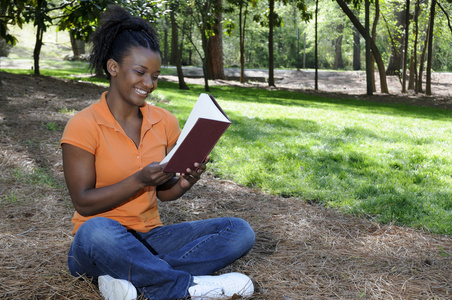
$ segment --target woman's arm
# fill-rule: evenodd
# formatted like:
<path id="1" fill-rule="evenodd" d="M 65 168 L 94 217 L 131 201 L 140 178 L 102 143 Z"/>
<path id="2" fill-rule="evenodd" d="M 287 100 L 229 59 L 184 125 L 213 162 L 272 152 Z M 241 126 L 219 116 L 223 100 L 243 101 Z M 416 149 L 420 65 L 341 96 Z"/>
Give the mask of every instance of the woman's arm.
<path id="1" fill-rule="evenodd" d="M 65 178 L 72 201 L 75 208 L 82 216 L 88 216 L 100 213 L 111 209 L 119 205 L 134 195 L 146 186 L 158 186 L 163 184 L 173 177 L 175 173 L 164 173 L 159 163 L 153 163 L 127 178 L 115 184 L 99 188 L 95 188 L 96 179 L 95 164 L 95 159 L 94 155 L 78 147 L 68 144 L 62 144 L 63 156 L 63 161 Z"/>

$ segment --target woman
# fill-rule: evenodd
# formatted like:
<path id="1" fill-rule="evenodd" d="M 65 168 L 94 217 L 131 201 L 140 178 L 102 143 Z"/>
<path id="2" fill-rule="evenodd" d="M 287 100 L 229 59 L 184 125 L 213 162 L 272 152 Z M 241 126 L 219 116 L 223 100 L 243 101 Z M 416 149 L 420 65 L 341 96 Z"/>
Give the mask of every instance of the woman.
<path id="1" fill-rule="evenodd" d="M 161 63 L 161 56 L 155 32 L 143 19 L 132 16 L 117 5 L 108 8 L 99 27 L 93 35 L 93 48 L 90 62 L 93 69 L 103 68 L 110 83 L 108 91 L 102 94 L 101 100 L 78 113 L 67 124 L 61 141 L 65 177 L 70 195 L 76 211 L 73 218 L 75 236 L 68 257 L 68 264 L 72 275 L 77 276 L 84 274 L 98 280 L 101 293 L 106 299 L 135 299 L 139 293 L 148 299 L 198 299 L 227 298 L 235 295 L 250 296 L 254 289 L 251 280 L 243 274 L 233 273 L 216 276 L 207 276 L 234 262 L 251 250 L 255 239 L 254 233 L 248 223 L 238 218 L 220 218 L 163 226 L 160 220 L 156 200 L 169 201 L 179 198 L 195 184 L 205 170 L 207 161 L 195 163 L 196 171 L 188 169 L 183 174 L 165 173 L 159 163 L 174 145 L 180 133 L 177 119 L 166 110 L 147 104 L 145 98 L 156 89 Z"/>

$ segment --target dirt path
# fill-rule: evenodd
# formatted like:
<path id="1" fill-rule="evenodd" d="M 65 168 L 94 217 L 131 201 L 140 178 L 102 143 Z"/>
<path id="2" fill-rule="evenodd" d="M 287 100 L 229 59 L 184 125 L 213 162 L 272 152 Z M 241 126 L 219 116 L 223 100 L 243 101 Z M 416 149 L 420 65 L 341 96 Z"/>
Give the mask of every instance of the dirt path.
<path id="1" fill-rule="evenodd" d="M 450 299 L 452 292 L 452 238 L 389 225 L 382 226 L 369 220 L 356 218 L 319 206 L 310 205 L 298 199 L 288 199 L 272 196 L 219 179 L 207 174 L 196 186 L 179 201 L 159 204 L 164 222 L 171 223 L 220 216 L 236 216 L 248 220 L 256 232 L 257 240 L 251 254 L 224 270 L 244 272 L 254 280 L 256 289 L 255 299 Z M 50 78 L 2 74 L 3 83 L 0 92 L 0 299 L 101 299 L 96 287 L 86 280 L 76 280 L 69 275 L 66 264 L 66 254 L 72 239 L 70 221 L 73 211 L 63 180 L 60 150 L 58 144 L 63 128 L 70 116 L 67 112 L 80 110 L 98 99 L 104 88 L 92 84 L 62 81 Z"/>
<path id="2" fill-rule="evenodd" d="M 324 71 L 320 70 L 318 74 L 318 91 L 314 91 L 315 85 L 315 72 L 312 70 L 275 70 L 274 74 L 276 89 L 297 91 L 305 93 L 312 93 L 329 97 L 342 98 L 353 98 L 365 101 L 372 101 L 390 103 L 402 103 L 421 106 L 450 109 L 452 109 L 452 73 L 432 73 L 432 96 L 426 96 L 422 93 L 415 94 L 411 89 L 405 94 L 401 93 L 402 86 L 400 80 L 397 76 L 387 76 L 387 82 L 390 94 L 383 94 L 380 92 L 378 72 L 376 75 L 376 85 L 377 91 L 371 96 L 366 96 L 366 76 L 364 71 Z M 210 80 L 208 84 L 215 85 L 235 85 L 256 88 L 268 88 L 267 80 L 268 76 L 268 70 L 252 69 L 245 70 L 246 84 L 239 84 L 240 73 L 240 69 L 225 69 L 226 80 Z M 186 82 L 204 85 L 203 74 L 201 68 L 185 67 L 184 72 Z M 162 76 L 165 80 L 174 81 L 178 80 L 176 76 Z M 423 86 L 425 90 L 425 77 Z"/>

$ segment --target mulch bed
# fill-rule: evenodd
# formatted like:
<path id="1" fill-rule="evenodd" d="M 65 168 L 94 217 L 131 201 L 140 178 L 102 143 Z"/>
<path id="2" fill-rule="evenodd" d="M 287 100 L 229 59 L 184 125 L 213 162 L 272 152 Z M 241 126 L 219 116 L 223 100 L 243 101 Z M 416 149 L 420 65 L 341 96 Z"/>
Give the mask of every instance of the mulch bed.
<path id="1" fill-rule="evenodd" d="M 393 225 L 381 225 L 369 219 L 359 218 L 317 205 L 312 205 L 300 199 L 285 198 L 269 195 L 208 174 L 179 201 L 160 204 L 162 218 L 166 224 L 222 216 L 235 216 L 247 220 L 255 230 L 257 239 L 255 246 L 249 255 L 226 268 L 222 272 L 238 271 L 248 275 L 254 280 L 256 292 L 253 299 L 452 299 L 452 238 Z M 66 257 L 71 241 L 71 220 L 73 209 L 64 184 L 59 143 L 62 131 L 70 115 L 61 113 L 62 110 L 80 110 L 99 98 L 104 88 L 92 84 L 66 81 L 49 78 L 1 73 L 3 83 L 0 92 L 0 299 L 101 299 L 96 286 L 87 279 L 71 277 L 66 265 Z M 38 171 L 41 177 L 28 175 Z M 52 181 L 49 177 L 58 178 Z"/>

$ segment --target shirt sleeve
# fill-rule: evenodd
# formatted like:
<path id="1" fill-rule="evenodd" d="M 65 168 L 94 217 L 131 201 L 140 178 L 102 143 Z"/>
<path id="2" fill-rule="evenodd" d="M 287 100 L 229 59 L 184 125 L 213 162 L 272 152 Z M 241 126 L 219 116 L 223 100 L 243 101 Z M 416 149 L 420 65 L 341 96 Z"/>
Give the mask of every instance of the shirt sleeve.
<path id="1" fill-rule="evenodd" d="M 91 119 L 87 118 L 83 113 L 79 113 L 70 119 L 65 128 L 60 144 L 61 145 L 66 143 L 80 148 L 89 152 L 94 155 L 95 155 L 98 144 L 98 133 L 95 122 Z"/>

